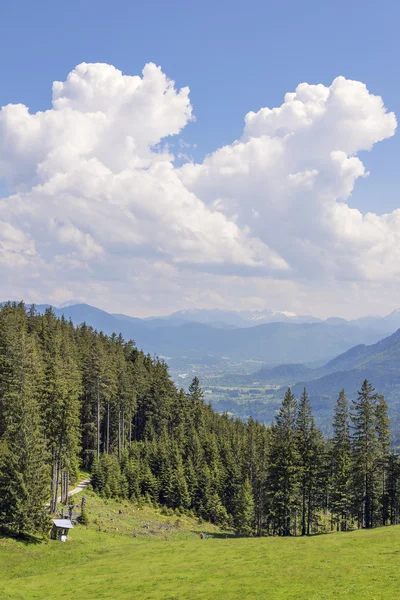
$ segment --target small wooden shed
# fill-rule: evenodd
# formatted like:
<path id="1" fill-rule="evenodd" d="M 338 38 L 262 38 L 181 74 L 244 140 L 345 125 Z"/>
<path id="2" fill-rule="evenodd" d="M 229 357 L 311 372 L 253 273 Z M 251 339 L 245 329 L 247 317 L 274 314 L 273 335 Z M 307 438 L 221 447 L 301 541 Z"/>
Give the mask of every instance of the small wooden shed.
<path id="1" fill-rule="evenodd" d="M 67 538 L 70 529 L 74 529 L 72 523 L 70 519 L 53 519 L 53 526 L 51 532 L 51 539 L 58 540 L 65 542 Z"/>

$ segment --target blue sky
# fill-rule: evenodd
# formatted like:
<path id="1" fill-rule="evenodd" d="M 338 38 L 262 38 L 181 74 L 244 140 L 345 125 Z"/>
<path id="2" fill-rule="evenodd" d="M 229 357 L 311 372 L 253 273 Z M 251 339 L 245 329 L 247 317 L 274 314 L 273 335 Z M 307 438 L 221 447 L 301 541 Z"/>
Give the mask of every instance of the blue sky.
<path id="1" fill-rule="evenodd" d="M 398 33 L 400 18 L 400 3 L 390 0 L 378 2 L 357 0 L 322 2 L 315 0 L 276 2 L 223 0 L 195 2 L 179 1 L 159 1 L 133 2 L 126 0 L 71 0 L 67 2 L 15 0 L 3 0 L 0 4 L 0 67 L 1 71 L 0 104 L 23 102 L 32 112 L 50 107 L 51 81 L 63 79 L 79 62 L 108 62 L 127 73 L 139 73 L 146 62 L 154 61 L 180 86 L 189 85 L 196 121 L 185 128 L 181 138 L 198 147 L 190 152 L 196 160 L 240 136 L 245 113 L 266 106 L 279 106 L 285 93 L 294 90 L 299 82 L 330 84 L 338 74 L 364 82 L 372 93 L 381 95 L 388 109 L 400 115 L 400 80 L 397 75 L 400 58 L 400 37 Z M 373 152 L 360 154 L 371 176 L 358 181 L 349 204 L 363 211 L 389 212 L 398 207 L 400 138 L 398 134 L 373 148 Z"/>
<path id="2" fill-rule="evenodd" d="M 0 112 L 0 273 L 3 283 L 3 297 L 21 297 L 27 301 L 61 303 L 77 299 L 117 312 L 146 316 L 192 307 L 284 310 L 324 317 L 383 314 L 398 307 L 400 288 L 400 249 L 399 174 L 400 139 L 394 115 L 400 116 L 399 40 L 400 4 L 394 0 L 377 2 L 356 0 L 285 2 L 206 0 L 200 3 L 183 1 L 71 0 L 67 2 L 1 0 L 0 5 L 0 106 L 14 105 Z M 195 166 L 153 150 L 166 141 L 175 155 L 182 152 L 193 158 Z M 51 110 L 51 82 L 61 81 L 55 108 Z M 283 98 L 304 82 L 293 103 Z M 142 77 L 140 86 L 132 92 L 133 75 Z M 151 62 L 161 66 L 162 72 L 151 66 L 141 75 L 144 65 Z M 244 117 L 255 111 L 244 131 Z M 164 74 L 176 82 L 172 91 Z M 273 113 L 261 109 L 284 106 Z M 90 67 L 73 69 L 85 61 Z"/>

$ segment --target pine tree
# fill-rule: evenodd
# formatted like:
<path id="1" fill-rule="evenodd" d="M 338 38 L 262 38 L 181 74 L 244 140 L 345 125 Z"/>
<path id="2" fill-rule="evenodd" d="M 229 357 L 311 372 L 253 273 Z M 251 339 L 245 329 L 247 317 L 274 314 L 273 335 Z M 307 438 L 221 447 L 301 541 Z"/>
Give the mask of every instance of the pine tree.
<path id="1" fill-rule="evenodd" d="M 248 477 L 246 477 L 244 481 L 240 486 L 238 490 L 234 515 L 234 525 L 237 534 L 241 536 L 251 536 L 254 531 L 254 502 L 251 485 Z"/>
<path id="2" fill-rule="evenodd" d="M 380 473 L 380 484 L 379 501 L 381 512 L 381 521 L 382 525 L 386 525 L 389 515 L 389 501 L 387 487 L 387 475 L 390 451 L 390 421 L 388 415 L 388 405 L 383 395 L 377 395 L 377 403 L 375 411 L 376 425 L 376 431 L 378 446 L 377 467 Z"/>
<path id="3" fill-rule="evenodd" d="M 331 484 L 331 501 L 332 511 L 336 516 L 338 525 L 343 532 L 347 529 L 351 502 L 351 487 L 352 465 L 350 431 L 350 420 L 347 396 L 343 389 L 339 395 L 335 409 L 333 425 L 334 434 L 332 443 L 331 458 L 332 463 Z"/>
<path id="4" fill-rule="evenodd" d="M 77 471 L 77 454 L 79 449 L 80 433 L 80 402 L 81 384 L 80 373 L 74 357 L 68 324 L 63 320 L 58 320 L 52 310 L 48 309 L 42 319 L 41 327 L 38 335 L 42 352 L 43 368 L 44 375 L 40 391 L 43 422 L 48 451 L 52 458 L 52 466 L 51 505 L 52 511 L 56 512 L 61 474 L 63 470 L 71 471 L 74 475 Z"/>
<path id="5" fill-rule="evenodd" d="M 256 535 L 261 536 L 265 525 L 266 493 L 266 484 L 269 461 L 269 453 L 270 431 L 263 425 L 257 422 L 257 428 L 258 432 L 257 439 L 257 452 L 252 487 L 254 502 L 254 516 Z"/>
<path id="6" fill-rule="evenodd" d="M 194 377 L 189 387 L 189 396 L 194 402 L 203 400 L 204 396 L 203 392 L 200 386 L 200 382 L 197 376 L 195 377 Z"/>
<path id="7" fill-rule="evenodd" d="M 40 424 L 39 409 L 35 392 L 36 384 L 40 377 L 40 364 L 38 354 L 33 342 L 28 336 L 24 308 L 22 304 L 18 309 L 9 307 L 3 309 L 0 320 L 0 346 L 1 350 L 0 373 L 0 384 L 2 427 L 2 434 L 0 445 L 0 524 L 19 534 L 45 530 L 49 524 L 45 504 L 48 497 L 48 471 L 46 452 Z"/>
<path id="8" fill-rule="evenodd" d="M 297 447 L 296 430 L 297 402 L 290 389 L 288 388 L 274 426 L 271 431 L 270 464 L 266 485 L 266 493 L 268 501 L 269 518 L 273 525 L 273 532 L 282 535 L 289 535 L 296 532 L 295 518 L 298 505 L 299 475 L 298 467 L 299 463 L 299 455 Z"/>
<path id="9" fill-rule="evenodd" d="M 192 381 L 189 387 L 189 397 L 193 404 L 193 409 L 194 423 L 196 428 L 198 429 L 203 426 L 203 412 L 204 394 L 200 386 L 199 380 L 196 375 Z"/>
<path id="10" fill-rule="evenodd" d="M 376 463 L 378 446 L 376 432 L 376 408 L 377 394 L 368 380 L 364 380 L 361 389 L 358 393 L 357 399 L 353 401 L 351 417 L 353 425 L 353 486 L 355 494 L 355 508 L 357 512 L 359 525 L 369 528 L 374 525 L 374 505 L 376 486 Z"/>
<path id="11" fill-rule="evenodd" d="M 179 452 L 177 445 L 173 444 L 168 454 L 168 464 L 164 474 L 163 473 L 164 487 L 164 495 L 167 505 L 173 508 L 181 508 L 185 509 L 189 507 L 191 500 L 186 479 L 182 458 Z"/>
<path id="12" fill-rule="evenodd" d="M 225 526 L 228 522 L 229 518 L 226 510 L 221 501 L 221 499 L 216 492 L 211 492 L 207 497 L 204 513 L 205 518 L 207 518 L 212 523 L 216 525 Z"/>
<path id="13" fill-rule="evenodd" d="M 388 513 L 391 525 L 397 525 L 399 521 L 400 507 L 400 464 L 398 455 L 391 453 L 388 460 L 388 470 L 387 474 L 386 487 L 388 502 Z"/>
<path id="14" fill-rule="evenodd" d="M 296 424 L 297 447 L 299 455 L 298 469 L 300 482 L 301 506 L 301 535 L 308 533 L 310 526 L 308 516 L 309 513 L 307 505 L 312 487 L 315 465 L 314 447 L 312 437 L 314 432 L 313 427 L 314 423 L 312 415 L 311 407 L 306 389 L 304 389 L 299 403 Z"/>

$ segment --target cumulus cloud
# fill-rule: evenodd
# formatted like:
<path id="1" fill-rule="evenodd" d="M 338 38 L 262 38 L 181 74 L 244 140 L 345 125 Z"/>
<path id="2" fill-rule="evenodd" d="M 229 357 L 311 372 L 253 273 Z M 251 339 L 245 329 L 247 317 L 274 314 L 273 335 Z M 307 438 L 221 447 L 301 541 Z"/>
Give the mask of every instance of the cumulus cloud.
<path id="1" fill-rule="evenodd" d="M 389 215 L 365 214 L 346 205 L 357 179 L 367 175 L 358 153 L 393 135 L 397 126 L 394 114 L 387 111 L 380 96 L 371 95 L 364 84 L 339 77 L 329 87 L 301 83 L 293 93 L 287 93 L 280 107 L 247 113 L 242 137 L 206 157 L 202 163 L 188 162 L 177 168 L 168 147 L 169 137 L 178 135 L 193 117 L 188 88 L 179 89 L 154 63 L 145 66 L 141 76 L 127 76 L 108 64 L 82 64 L 70 73 L 65 82 L 54 82 L 51 109 L 32 114 L 25 105 L 7 105 L 0 110 L 0 178 L 6 178 L 11 195 L 0 199 L 0 264 L 13 298 L 17 293 L 30 300 L 57 299 L 60 303 L 76 297 L 112 308 L 129 310 L 129 297 L 133 312 L 152 305 L 159 310 L 161 295 L 168 298 L 166 310 L 197 303 L 247 307 L 246 302 L 258 308 L 278 291 L 297 289 L 300 298 L 304 287 L 338 281 L 391 281 L 400 275 L 400 209 Z M 292 306 L 274 306 L 293 310 Z"/>
<path id="2" fill-rule="evenodd" d="M 345 204 L 357 179 L 366 175 L 363 164 L 356 154 L 363 150 L 370 150 L 375 143 L 393 135 L 396 128 L 396 119 L 393 113 L 387 113 L 381 98 L 370 94 L 364 84 L 338 77 L 331 86 L 300 84 L 295 93 L 287 94 L 281 107 L 246 114 L 243 137 L 231 145 L 223 147 L 206 158 L 202 164 L 186 164 L 179 170 L 184 185 L 210 206 L 216 206 L 242 227 L 248 227 L 252 234 L 270 245 L 290 266 L 293 278 L 302 279 L 334 277 L 338 279 L 389 277 L 398 273 L 398 246 L 400 231 L 395 214 L 389 216 L 365 215 Z"/>

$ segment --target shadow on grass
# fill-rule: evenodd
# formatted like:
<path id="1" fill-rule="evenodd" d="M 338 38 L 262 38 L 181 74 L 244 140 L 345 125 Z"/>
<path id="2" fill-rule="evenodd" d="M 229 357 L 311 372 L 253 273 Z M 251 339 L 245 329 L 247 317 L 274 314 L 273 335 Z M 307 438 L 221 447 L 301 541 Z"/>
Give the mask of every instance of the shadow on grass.
<path id="1" fill-rule="evenodd" d="M 0 539 L 6 539 L 4 538 L 12 539 L 25 545 L 37 545 L 46 542 L 47 538 L 42 537 L 29 534 L 23 534 L 25 533 L 18 534 L 15 532 L 4 527 L 0 528 Z"/>
<path id="2" fill-rule="evenodd" d="M 303 535 L 289 535 L 285 536 L 273 535 L 261 535 L 257 536 L 255 535 L 251 536 L 239 535 L 231 531 L 223 532 L 210 532 L 203 530 L 204 539 L 208 535 L 209 538 L 220 539 L 254 539 L 252 540 L 258 539 L 258 540 L 267 538 L 271 539 L 275 538 L 288 539 L 304 539 L 330 535 L 337 532 L 336 531 L 328 532 L 320 532 L 302 536 Z M 191 533 L 195 534 L 200 538 L 200 532 L 192 530 Z M 347 532 L 340 532 L 343 533 L 349 533 Z"/>
<path id="3" fill-rule="evenodd" d="M 210 532 L 205 530 L 201 533 L 203 533 L 204 537 L 205 540 L 207 535 L 211 540 L 211 538 L 218 539 L 230 539 L 239 538 L 239 536 L 232 532 L 226 531 L 228 532 Z M 190 532 L 196 535 L 200 538 L 200 533 L 198 530 L 196 531 L 193 530 Z"/>

